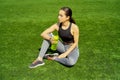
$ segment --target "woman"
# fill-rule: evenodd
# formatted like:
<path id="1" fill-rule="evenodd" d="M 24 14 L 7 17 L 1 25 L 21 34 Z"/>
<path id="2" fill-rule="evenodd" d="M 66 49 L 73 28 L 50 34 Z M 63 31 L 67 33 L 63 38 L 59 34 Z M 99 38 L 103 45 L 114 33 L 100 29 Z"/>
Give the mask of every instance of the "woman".
<path id="1" fill-rule="evenodd" d="M 47 50 L 47 49 L 51 46 L 49 45 L 54 43 L 54 41 L 53 37 L 49 34 L 56 30 L 57 32 L 58 30 L 58 34 L 61 39 L 61 42 L 59 39 L 57 46 L 57 51 L 61 52 L 60 53 L 57 57 L 52 57 L 50 58 L 49 56 L 50 59 L 58 62 L 64 65 L 68 66 L 72 66 L 77 62 L 79 55 L 78 43 L 79 39 L 79 31 L 78 27 L 75 23 L 75 22 L 72 18 L 72 10 L 68 7 L 63 7 L 59 10 L 58 21 L 60 22 L 53 25 L 41 33 L 41 37 L 42 36 L 44 40 L 41 47 L 41 50 L 40 50 L 38 58 L 28 67 L 33 68 L 46 64 L 43 61 L 43 57 L 44 57 Z"/>

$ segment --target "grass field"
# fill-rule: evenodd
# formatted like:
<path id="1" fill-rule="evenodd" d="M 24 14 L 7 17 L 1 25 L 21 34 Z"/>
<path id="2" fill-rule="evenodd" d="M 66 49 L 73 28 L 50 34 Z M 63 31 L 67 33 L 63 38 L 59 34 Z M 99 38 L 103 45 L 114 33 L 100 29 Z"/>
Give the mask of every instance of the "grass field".
<path id="1" fill-rule="evenodd" d="M 63 0 L 0 0 L 0 80 L 120 80 L 120 0 L 67 0 L 61 1 Z M 64 6 L 67 6 L 72 8 L 73 12 L 73 16 L 80 30 L 80 38 L 79 45 L 80 53 L 80 57 L 77 63 L 74 67 L 69 68 L 62 65 L 56 62 L 52 61 L 45 60 L 46 65 L 33 69 L 29 69 L 28 67 L 35 58 L 37 57 L 42 39 L 39 34 L 48 27 L 53 24 L 57 22 L 57 17 L 59 9 Z"/>

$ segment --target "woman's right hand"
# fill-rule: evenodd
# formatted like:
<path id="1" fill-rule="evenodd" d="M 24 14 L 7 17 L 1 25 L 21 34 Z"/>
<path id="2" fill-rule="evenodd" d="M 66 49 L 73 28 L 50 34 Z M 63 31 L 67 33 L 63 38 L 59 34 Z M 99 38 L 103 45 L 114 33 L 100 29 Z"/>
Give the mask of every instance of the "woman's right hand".
<path id="1" fill-rule="evenodd" d="M 51 44 L 57 43 L 56 42 L 56 41 L 52 36 L 50 39 Z"/>

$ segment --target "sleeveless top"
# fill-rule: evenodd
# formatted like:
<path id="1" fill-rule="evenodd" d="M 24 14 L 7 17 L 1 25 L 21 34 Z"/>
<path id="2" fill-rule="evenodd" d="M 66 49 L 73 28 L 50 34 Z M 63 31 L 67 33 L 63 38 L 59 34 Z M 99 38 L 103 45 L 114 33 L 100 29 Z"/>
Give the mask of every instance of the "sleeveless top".
<path id="1" fill-rule="evenodd" d="M 71 22 L 68 28 L 64 30 L 63 28 L 62 30 L 62 23 L 60 23 L 58 33 L 59 37 L 61 38 L 63 42 L 70 43 L 74 43 L 74 38 L 72 34 L 71 33 L 71 24 L 72 24 Z"/>

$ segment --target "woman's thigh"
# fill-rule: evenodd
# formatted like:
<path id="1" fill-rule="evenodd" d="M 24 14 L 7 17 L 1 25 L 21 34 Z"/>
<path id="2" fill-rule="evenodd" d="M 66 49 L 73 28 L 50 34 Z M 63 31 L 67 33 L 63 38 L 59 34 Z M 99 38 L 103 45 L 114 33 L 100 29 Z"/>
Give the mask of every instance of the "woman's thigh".
<path id="1" fill-rule="evenodd" d="M 64 44 L 60 41 L 58 41 L 57 50 L 58 52 L 63 53 L 65 52 L 65 48 Z"/>

